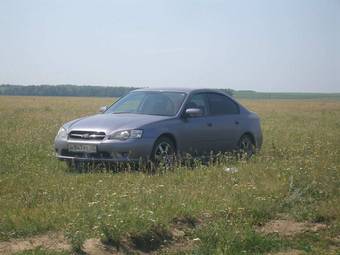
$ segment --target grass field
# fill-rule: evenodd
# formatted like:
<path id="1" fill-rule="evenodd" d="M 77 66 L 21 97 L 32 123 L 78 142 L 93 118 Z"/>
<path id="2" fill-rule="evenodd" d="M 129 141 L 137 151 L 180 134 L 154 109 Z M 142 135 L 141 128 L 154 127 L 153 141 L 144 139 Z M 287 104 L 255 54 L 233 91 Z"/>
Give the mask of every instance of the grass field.
<path id="1" fill-rule="evenodd" d="M 46 233 L 62 232 L 72 247 L 72 251 L 51 251 L 39 248 L 17 254 L 67 254 L 80 251 L 85 241 L 91 238 L 98 238 L 104 243 L 123 251 L 130 247 L 133 252 L 141 252 L 195 254 L 273 254 L 298 250 L 302 254 L 340 254 L 340 101 L 293 101 L 271 100 L 241 101 L 246 106 L 259 114 L 262 120 L 264 144 L 261 152 L 249 161 L 223 161 L 211 166 L 199 165 L 195 169 L 182 167 L 170 172 L 154 175 L 125 171 L 117 173 L 106 172 L 80 173 L 69 172 L 64 164 L 54 159 L 53 148 L 54 137 L 62 123 L 77 117 L 94 113 L 103 105 L 110 103 L 110 99 L 94 98 L 21 97 L 0 96 L 0 243 L 19 238 L 27 238 Z M 286 234 L 279 231 L 261 231 L 274 220 L 288 221 L 292 224 L 310 224 L 310 228 Z M 225 171 L 227 167 L 236 167 L 239 171 L 235 173 Z"/>

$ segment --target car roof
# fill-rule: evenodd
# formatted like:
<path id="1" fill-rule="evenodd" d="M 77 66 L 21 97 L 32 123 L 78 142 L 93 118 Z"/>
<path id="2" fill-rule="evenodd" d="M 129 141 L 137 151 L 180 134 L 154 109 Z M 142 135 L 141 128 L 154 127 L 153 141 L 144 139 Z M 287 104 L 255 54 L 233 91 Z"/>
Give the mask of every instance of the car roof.
<path id="1" fill-rule="evenodd" d="M 132 91 L 149 91 L 162 92 L 166 91 L 171 92 L 181 92 L 186 93 L 203 92 L 213 92 L 217 93 L 226 94 L 223 92 L 218 90 L 212 89 L 205 89 L 187 88 L 140 88 L 142 89 L 137 89 Z"/>

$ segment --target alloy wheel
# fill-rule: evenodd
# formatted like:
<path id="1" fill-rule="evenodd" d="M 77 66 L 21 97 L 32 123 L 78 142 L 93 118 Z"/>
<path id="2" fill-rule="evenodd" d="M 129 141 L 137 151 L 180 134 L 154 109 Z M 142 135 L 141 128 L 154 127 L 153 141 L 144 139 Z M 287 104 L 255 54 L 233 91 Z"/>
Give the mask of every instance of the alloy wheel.
<path id="1" fill-rule="evenodd" d="M 174 152 L 175 154 L 174 148 L 171 142 L 166 139 L 165 139 L 158 142 L 155 147 L 153 156 L 154 162 L 158 167 L 162 167 L 166 169 L 167 169 L 171 168 L 174 162 Z"/>
<path id="2" fill-rule="evenodd" d="M 239 143 L 239 147 L 240 153 L 246 157 L 247 158 L 249 158 L 254 154 L 255 150 L 255 146 L 252 141 L 250 137 L 246 135 L 242 136 Z"/>

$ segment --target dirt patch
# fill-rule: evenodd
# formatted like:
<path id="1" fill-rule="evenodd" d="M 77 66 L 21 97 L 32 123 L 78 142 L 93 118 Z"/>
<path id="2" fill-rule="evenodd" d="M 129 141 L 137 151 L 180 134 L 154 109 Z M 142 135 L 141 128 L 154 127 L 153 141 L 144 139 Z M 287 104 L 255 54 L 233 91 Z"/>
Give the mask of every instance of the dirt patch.
<path id="1" fill-rule="evenodd" d="M 303 251 L 292 249 L 294 250 L 284 251 L 285 252 L 271 253 L 267 255 L 301 255 L 305 253 Z"/>
<path id="2" fill-rule="evenodd" d="M 297 222 L 293 220 L 287 219 L 281 219 L 277 220 L 273 220 L 267 223 L 263 226 L 257 229 L 257 231 L 261 233 L 268 234 L 277 233 L 282 236 L 291 236 L 302 233 L 307 232 L 316 232 L 327 228 L 327 225 L 319 223 Z"/>
<path id="3" fill-rule="evenodd" d="M 62 233 L 50 233 L 52 232 L 42 235 L 35 236 L 23 239 L 14 239 L 4 242 L 0 242 L 0 254 L 6 255 L 27 250 L 31 250 L 39 247 L 50 250 L 61 251 L 71 251 L 71 246 L 67 241 Z"/>
<path id="4" fill-rule="evenodd" d="M 160 249 L 161 246 L 164 245 L 169 242 L 173 239 L 173 237 L 169 231 L 162 227 L 158 226 L 139 234 L 133 235 L 130 238 L 135 248 L 135 249 L 139 250 L 143 252 L 151 252 Z"/>
<path id="5" fill-rule="evenodd" d="M 332 238 L 329 238 L 329 240 L 331 243 L 330 249 L 333 250 L 335 250 L 340 251 L 340 235 L 336 236 Z"/>
<path id="6" fill-rule="evenodd" d="M 165 253 L 166 254 L 177 254 L 186 253 L 192 251 L 198 243 L 198 241 L 197 240 L 187 239 L 182 239 L 171 243 L 171 244 L 168 245 L 163 247 L 158 253 L 161 254 Z"/>
<path id="7" fill-rule="evenodd" d="M 132 233 L 123 238 L 116 243 L 107 243 L 106 248 L 111 245 L 117 252 L 112 254 L 155 254 L 189 252 L 200 242 L 191 236 L 193 230 L 201 224 L 201 221 L 191 217 L 181 217 L 174 219 L 168 228 L 160 226 L 156 226 L 144 232 L 132 234 Z M 96 245 L 97 248 L 101 246 L 97 243 Z M 103 255 L 107 255 L 104 253 L 97 253 Z"/>
<path id="8" fill-rule="evenodd" d="M 331 241 L 336 245 L 340 247 L 340 235 L 337 236 L 333 238 L 331 238 Z"/>
<path id="9" fill-rule="evenodd" d="M 110 246 L 104 244 L 98 239 L 89 239 L 85 241 L 82 251 L 86 253 L 88 255 L 117 255 L 121 254 L 114 248 Z"/>
<path id="10" fill-rule="evenodd" d="M 89 239 L 85 241 L 82 247 L 82 251 L 88 255 L 109 255 L 132 254 L 147 254 L 170 253 L 187 252 L 193 249 L 199 242 L 199 240 L 192 237 L 193 230 L 202 224 L 202 220 L 196 219 L 192 217 L 182 217 L 180 218 L 175 218 L 168 228 L 161 226 L 155 226 L 152 228 L 143 232 L 133 234 L 133 233 L 128 234 L 123 238 L 117 242 L 103 242 L 99 239 Z M 72 248 L 62 233 L 58 232 L 53 233 L 51 232 L 43 235 L 39 235 L 31 237 L 0 242 L 0 255 L 7 255 L 22 251 L 35 249 L 39 247 L 43 249 L 57 251 L 72 251 Z"/>

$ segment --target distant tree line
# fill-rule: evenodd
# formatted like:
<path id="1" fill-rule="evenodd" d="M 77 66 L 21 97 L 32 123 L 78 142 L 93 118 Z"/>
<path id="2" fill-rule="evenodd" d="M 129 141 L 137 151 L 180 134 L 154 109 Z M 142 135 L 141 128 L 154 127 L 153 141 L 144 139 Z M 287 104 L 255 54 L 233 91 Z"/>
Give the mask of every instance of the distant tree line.
<path id="1" fill-rule="evenodd" d="M 234 90 L 227 88 L 229 89 L 217 89 L 231 96 L 234 96 Z"/>
<path id="2" fill-rule="evenodd" d="M 80 86 L 76 85 L 31 85 L 27 86 L 19 85 L 10 85 L 6 84 L 4 85 L 0 85 L 0 95 L 26 96 L 63 96 L 86 97 L 120 97 L 133 90 L 138 88 L 132 87 L 118 87 L 90 86 L 84 85 Z M 233 91 L 230 89 L 219 89 L 222 91 L 229 94 L 229 95 L 233 95 Z"/>
<path id="3" fill-rule="evenodd" d="M 103 86 L 81 85 L 30 85 L 26 86 L 22 85 L 15 85 L 5 84 L 0 86 L 0 95 L 27 96 L 63 96 L 86 97 L 120 97 L 137 88 L 135 87 L 125 87 L 121 86 L 117 87 Z M 291 100 L 304 99 L 310 100 L 315 99 L 340 100 L 340 93 L 278 93 L 258 92 L 250 90 L 234 90 L 228 88 L 224 89 L 217 89 L 238 99 L 287 99 Z"/>
<path id="4" fill-rule="evenodd" d="M 19 85 L 0 85 L 0 95 L 7 95 L 30 96 L 63 96 L 86 97 L 119 97 L 137 88 L 131 87 L 110 87 L 94 86 L 62 85 L 31 85 L 27 86 Z"/>

